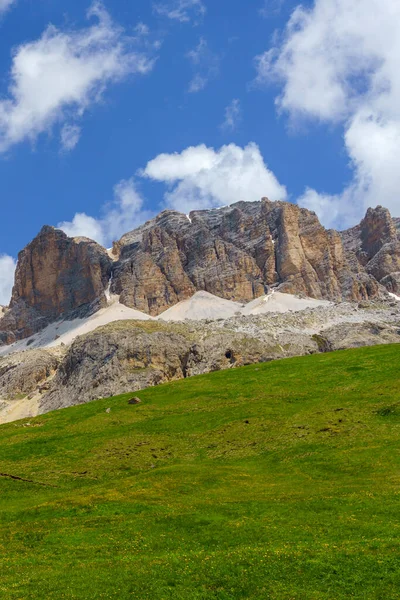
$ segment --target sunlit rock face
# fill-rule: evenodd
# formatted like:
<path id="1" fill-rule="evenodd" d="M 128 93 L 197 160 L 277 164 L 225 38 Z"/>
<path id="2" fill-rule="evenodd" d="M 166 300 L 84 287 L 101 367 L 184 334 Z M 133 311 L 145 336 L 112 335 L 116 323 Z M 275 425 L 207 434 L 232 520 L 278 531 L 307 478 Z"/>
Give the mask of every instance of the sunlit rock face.
<path id="1" fill-rule="evenodd" d="M 346 253 L 350 260 L 356 260 L 366 273 L 371 276 L 389 291 L 396 293 L 400 292 L 400 247 L 398 225 L 398 219 L 393 219 L 386 208 L 380 206 L 368 209 L 365 217 L 358 226 L 348 230 L 342 234 Z"/>
<path id="2" fill-rule="evenodd" d="M 52 227 L 45 226 L 34 240 L 19 254 L 15 277 L 15 282 L 9 309 L 0 321 L 0 339 L 4 344 L 27 337 L 38 331 L 62 315 L 70 313 L 79 309 L 82 313 L 99 308 L 105 303 L 104 292 L 111 274 L 111 262 L 105 250 L 93 241 L 85 238 L 69 238 L 65 233 Z"/>
<path id="3" fill-rule="evenodd" d="M 122 237 L 118 243 L 119 259 L 114 267 L 113 290 L 125 304 L 153 315 L 159 314 L 174 304 L 191 296 L 197 291 L 203 290 L 230 300 L 246 302 L 265 294 L 270 286 L 280 284 L 281 291 L 332 300 L 346 299 L 355 301 L 376 296 L 380 287 L 357 260 L 351 265 L 347 259 L 340 233 L 323 227 L 314 213 L 287 202 L 271 202 L 264 198 L 261 202 L 242 202 L 221 209 L 191 212 L 189 216 L 172 211 L 165 211 L 148 223 Z"/>
<path id="4" fill-rule="evenodd" d="M 70 238 L 60 230 L 45 226 L 38 235 L 19 255 L 10 307 L 0 314 L 0 344 L 6 344 L 30 336 L 61 316 L 88 315 L 106 304 L 105 292 L 111 281 L 111 294 L 118 295 L 121 303 L 154 316 L 201 291 L 229 300 L 244 303 L 265 295 L 273 285 L 283 292 L 302 295 L 317 299 L 358 301 L 377 297 L 386 290 L 400 293 L 400 246 L 398 236 L 399 221 L 392 218 L 388 210 L 381 207 L 369 210 L 360 225 L 343 232 L 324 229 L 315 213 L 288 202 L 272 202 L 265 198 L 258 202 L 240 202 L 224 208 L 205 211 L 194 211 L 187 215 L 168 210 L 115 242 L 111 256 L 100 245 L 86 238 Z"/>

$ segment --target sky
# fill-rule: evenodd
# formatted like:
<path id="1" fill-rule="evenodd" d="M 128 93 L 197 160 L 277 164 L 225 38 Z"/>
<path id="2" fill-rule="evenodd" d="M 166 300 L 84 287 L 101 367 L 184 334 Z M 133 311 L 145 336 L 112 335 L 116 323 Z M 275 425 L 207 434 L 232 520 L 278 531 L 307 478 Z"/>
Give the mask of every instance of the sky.
<path id="1" fill-rule="evenodd" d="M 287 0 L 4 0 L 0 0 L 0 305 L 9 303 L 18 252 L 47 224 L 62 228 L 69 236 L 85 235 L 108 247 L 123 234 L 167 207 L 184 212 L 232 204 L 238 200 L 255 201 L 265 196 L 273 200 L 288 200 L 316 212 L 325 226 L 342 229 L 358 223 L 369 206 L 386 205 L 394 216 L 400 216 L 400 152 L 400 2 L 394 0 Z"/>

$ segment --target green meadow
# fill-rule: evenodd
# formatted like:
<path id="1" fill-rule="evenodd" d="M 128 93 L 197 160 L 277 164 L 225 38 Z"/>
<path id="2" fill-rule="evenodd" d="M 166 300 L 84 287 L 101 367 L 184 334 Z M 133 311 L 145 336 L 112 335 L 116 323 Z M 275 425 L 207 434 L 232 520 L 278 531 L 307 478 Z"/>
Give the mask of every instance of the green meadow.
<path id="1" fill-rule="evenodd" d="M 77 599 L 199 600 L 338 599 L 399 599 L 400 586 L 400 346 L 383 346 L 284 360 L 201 376 L 139 392 L 142 404 L 128 405 L 129 394 L 95 402 L 0 426 L 0 598 L 6 600 Z"/>

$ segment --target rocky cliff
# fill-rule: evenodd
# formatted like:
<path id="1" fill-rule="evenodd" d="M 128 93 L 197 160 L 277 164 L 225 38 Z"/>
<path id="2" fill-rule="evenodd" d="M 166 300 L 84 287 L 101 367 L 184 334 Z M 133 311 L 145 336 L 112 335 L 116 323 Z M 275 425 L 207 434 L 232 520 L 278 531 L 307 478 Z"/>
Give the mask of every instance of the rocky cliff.
<path id="1" fill-rule="evenodd" d="M 43 328 L 50 322 L 65 314 L 71 314 L 79 309 L 81 314 L 86 314 L 99 308 L 105 303 L 104 291 L 107 287 L 111 274 L 112 262 L 103 248 L 91 240 L 84 238 L 70 238 L 60 230 L 45 226 L 34 240 L 19 254 L 11 303 L 0 322 L 0 343 L 9 343 L 29 336 Z"/>
<path id="2" fill-rule="evenodd" d="M 122 303 L 153 315 L 157 315 L 172 305 L 192 295 L 195 291 L 204 290 L 226 299 L 247 302 L 266 293 L 270 286 L 279 285 L 282 292 L 333 300 L 358 300 L 375 297 L 379 294 L 379 285 L 372 273 L 368 273 L 360 261 L 348 259 L 340 233 L 323 228 L 314 213 L 287 202 L 272 202 L 265 200 L 251 203 L 241 202 L 222 209 L 206 211 L 194 211 L 188 216 L 172 211 L 166 211 L 140 228 L 123 236 L 114 249 L 120 254 L 113 270 L 113 292 L 119 295 Z"/>
<path id="3" fill-rule="evenodd" d="M 360 225 L 342 233 L 322 227 L 314 213 L 293 204 L 262 199 L 262 202 L 240 202 L 228 207 L 206 211 L 194 211 L 187 216 L 174 211 L 166 211 L 137 229 L 126 234 L 114 244 L 112 261 L 105 249 L 87 238 L 70 238 L 59 230 L 46 226 L 32 242 L 20 253 L 10 307 L 0 320 L 0 343 L 8 343 L 31 335 L 62 315 L 72 316 L 98 310 L 105 302 L 105 291 L 111 277 L 111 292 L 120 296 L 120 303 L 155 316 L 201 289 L 230 300 L 246 302 L 263 295 L 273 286 L 279 287 L 279 291 L 322 299 L 358 301 L 377 297 L 386 290 L 400 292 L 400 244 L 398 236 L 398 223 L 385 208 L 369 209 Z"/>
<path id="4" fill-rule="evenodd" d="M 365 217 L 359 225 L 342 233 L 342 236 L 345 252 L 351 265 L 357 263 L 369 275 L 390 291 L 396 293 L 400 293 L 400 245 L 398 228 L 398 220 L 392 218 L 389 211 L 379 205 L 376 209 L 369 208 Z"/>

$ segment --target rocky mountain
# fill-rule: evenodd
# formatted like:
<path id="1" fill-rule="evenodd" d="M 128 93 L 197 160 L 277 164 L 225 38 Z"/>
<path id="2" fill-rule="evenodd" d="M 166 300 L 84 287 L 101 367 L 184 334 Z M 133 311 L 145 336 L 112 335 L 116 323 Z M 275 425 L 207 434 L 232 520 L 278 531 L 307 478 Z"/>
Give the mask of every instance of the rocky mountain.
<path id="1" fill-rule="evenodd" d="M 241 202 L 221 209 L 191 212 L 188 216 L 168 210 L 115 242 L 111 253 L 87 238 L 68 238 L 62 231 L 46 226 L 39 234 L 19 255 L 11 304 L 0 321 L 0 343 L 5 344 L 30 336 L 61 316 L 71 318 L 92 313 L 104 305 L 108 291 L 119 296 L 120 303 L 151 315 L 157 315 L 202 289 L 219 297 L 240 302 L 248 302 L 263 295 L 272 287 L 278 287 L 280 291 L 320 299 L 357 301 L 376 298 L 387 290 L 397 293 L 400 288 L 400 247 L 397 223 L 384 208 L 369 209 L 361 224 L 345 232 L 326 230 L 319 222 L 315 213 L 286 202 L 272 202 L 264 198 L 259 202 Z"/>
<path id="2" fill-rule="evenodd" d="M 193 211 L 188 217 L 176 212 L 166 211 L 142 227 L 124 236 L 114 247 L 119 257 L 114 266 L 112 290 L 119 295 L 121 303 L 155 315 L 201 289 L 230 300 L 246 302 L 265 294 L 270 286 L 280 285 L 280 291 L 317 298 L 336 300 L 346 299 L 355 300 L 377 296 L 379 292 L 377 281 L 357 262 L 351 265 L 347 259 L 341 236 L 337 231 L 323 229 L 315 213 L 286 202 L 272 202 L 265 200 L 251 203 L 241 202 L 222 209 L 206 211 Z"/>

